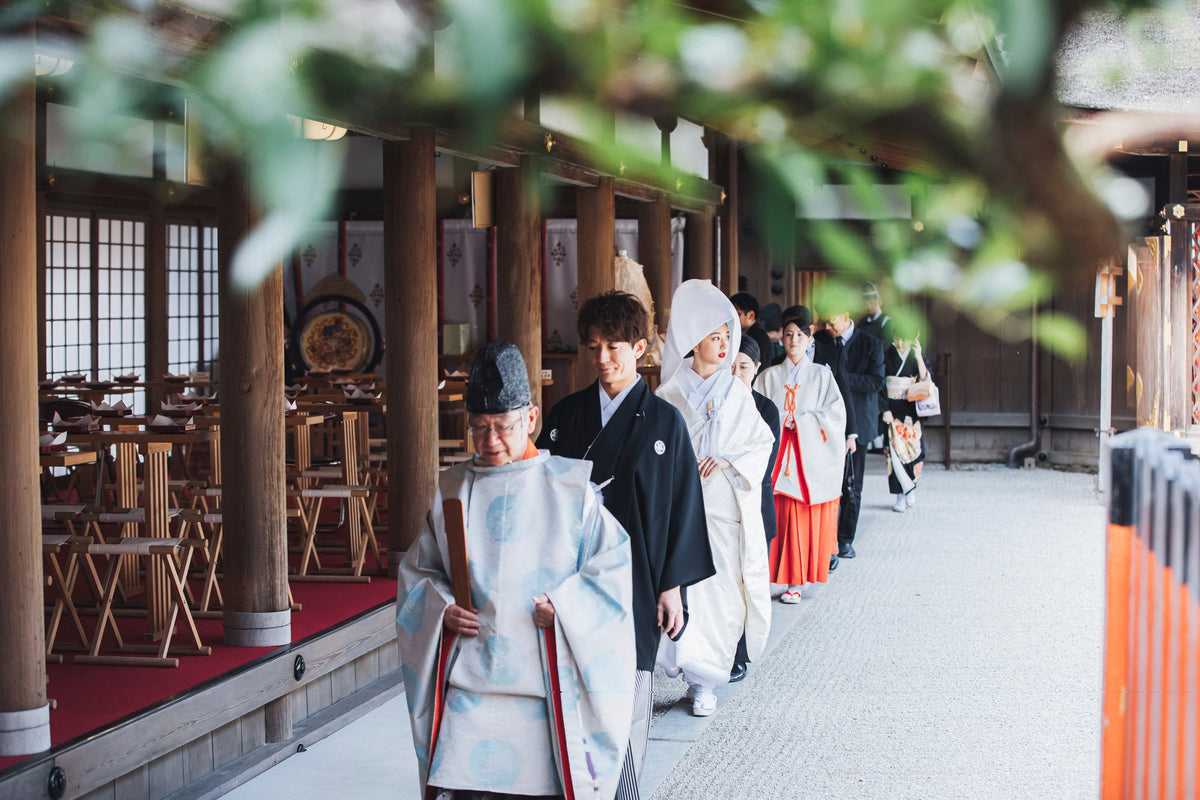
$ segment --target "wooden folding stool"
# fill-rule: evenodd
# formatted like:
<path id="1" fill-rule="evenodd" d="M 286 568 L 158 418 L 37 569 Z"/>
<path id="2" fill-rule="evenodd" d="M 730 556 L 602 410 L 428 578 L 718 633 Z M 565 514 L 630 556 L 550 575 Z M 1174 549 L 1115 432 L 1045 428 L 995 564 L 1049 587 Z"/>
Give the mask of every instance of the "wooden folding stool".
<path id="1" fill-rule="evenodd" d="M 88 650 L 89 638 L 81 621 L 73 596 L 76 581 L 80 572 L 78 555 L 73 545 L 80 544 L 86 545 L 90 540 L 64 533 L 53 533 L 42 535 L 42 548 L 44 564 L 48 575 L 48 588 L 54 588 L 56 595 L 47 620 L 45 638 L 47 663 L 62 663 L 63 655 L 54 652 L 56 645 L 60 649 Z M 64 611 L 69 616 L 78 638 L 78 642 L 58 645 L 57 638 Z M 101 587 L 92 583 L 93 594 L 98 600 Z M 64 555 L 66 559 L 65 571 L 60 560 Z"/>
<path id="2" fill-rule="evenodd" d="M 358 484 L 360 478 L 356 424 L 358 413 L 348 412 L 342 415 L 342 427 L 343 457 L 341 467 L 341 483 L 289 491 L 288 495 L 299 499 L 302 540 L 300 562 L 297 573 L 289 578 L 296 581 L 336 581 L 369 582 L 370 578 L 362 574 L 365 564 L 365 556 L 368 548 L 374 552 L 377 567 L 384 568 L 384 562 L 375 537 L 371 511 L 368 502 L 372 494 L 372 487 Z M 316 544 L 317 524 L 324 499 L 336 499 L 343 502 L 345 511 L 343 523 L 347 539 L 347 566 L 334 568 L 321 566 Z M 310 563 L 315 572 L 309 573 Z"/>
<path id="3" fill-rule="evenodd" d="M 90 562 L 90 557 L 100 555 L 110 558 L 102 589 L 99 619 L 89 654 L 75 657 L 74 663 L 94 665 L 131 665 L 177 667 L 180 660 L 172 655 L 209 655 L 212 648 L 202 644 L 187 599 L 182 575 L 186 575 L 195 550 L 205 546 L 202 541 L 194 539 L 147 537 L 127 537 L 107 543 L 73 543 L 77 553 Z M 149 584 L 152 589 L 148 610 L 149 636 L 159 644 L 135 644 L 126 642 L 117 625 L 113 607 L 122 559 L 145 560 Z M 171 645 L 176 621 L 181 622 L 191 638 L 191 645 Z M 106 634 L 111 627 L 118 655 L 102 655 L 101 650 Z M 148 653 L 153 655 L 124 655 L 124 653 Z"/>

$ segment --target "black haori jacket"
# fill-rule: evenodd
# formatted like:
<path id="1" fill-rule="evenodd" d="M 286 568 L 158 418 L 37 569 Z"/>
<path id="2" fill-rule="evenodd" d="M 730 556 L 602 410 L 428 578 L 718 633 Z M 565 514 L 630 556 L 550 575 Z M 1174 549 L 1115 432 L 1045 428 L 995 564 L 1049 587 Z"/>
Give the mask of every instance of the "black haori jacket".
<path id="1" fill-rule="evenodd" d="M 634 621 L 638 670 L 653 669 L 660 635 L 657 619 L 657 599 L 660 593 L 676 586 L 685 587 L 715 574 L 707 531 L 700 478 L 688 431 L 680 413 L 670 404 L 656 397 L 640 379 L 602 430 L 597 382 L 561 400 L 547 415 L 536 445 L 557 455 L 592 461 L 592 482 L 602 486 L 603 503 L 630 535 L 632 551 Z"/>

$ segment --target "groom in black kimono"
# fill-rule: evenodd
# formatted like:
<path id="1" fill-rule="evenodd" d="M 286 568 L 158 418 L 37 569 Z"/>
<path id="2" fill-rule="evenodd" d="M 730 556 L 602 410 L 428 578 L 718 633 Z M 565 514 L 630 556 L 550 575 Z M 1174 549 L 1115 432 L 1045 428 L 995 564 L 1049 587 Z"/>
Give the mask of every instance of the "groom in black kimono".
<path id="1" fill-rule="evenodd" d="M 637 373 L 637 361 L 646 353 L 649 322 L 647 311 L 633 295 L 612 291 L 590 299 L 580 309 L 577 327 L 588 358 L 600 377 L 592 385 L 563 399 L 547 414 L 537 446 L 556 455 L 592 461 L 592 481 L 601 489 L 604 504 L 628 532 L 632 545 L 633 611 L 638 677 L 630 744 L 617 793 L 618 800 L 638 797 L 637 784 L 645 754 L 653 696 L 651 683 L 660 634 L 677 637 L 684 627 L 685 587 L 715 574 L 709 542 L 697 462 L 683 418 L 675 408 L 652 393 Z"/>

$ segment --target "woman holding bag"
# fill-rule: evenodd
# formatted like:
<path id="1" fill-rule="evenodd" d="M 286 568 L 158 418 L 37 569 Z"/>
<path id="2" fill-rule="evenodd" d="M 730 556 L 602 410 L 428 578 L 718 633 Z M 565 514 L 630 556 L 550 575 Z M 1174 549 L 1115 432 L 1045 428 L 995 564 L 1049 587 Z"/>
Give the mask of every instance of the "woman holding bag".
<path id="1" fill-rule="evenodd" d="M 770 548 L 771 582 L 788 586 L 780 599 L 784 603 L 800 602 L 803 584 L 827 581 L 831 556 L 837 552 L 837 525 L 845 456 L 846 408 L 830 368 L 813 363 L 806 354 L 812 337 L 813 316 L 805 306 L 794 306 L 785 311 L 783 340 L 785 361 L 762 372 L 754 387 L 776 403 L 782 419 L 781 441 L 773 475 L 778 532 Z"/>
<path id="2" fill-rule="evenodd" d="M 915 504 L 915 490 L 922 471 L 925 454 L 922 428 L 915 400 L 909 396 L 909 390 L 916 381 L 929 382 L 929 367 L 923 356 L 919 336 L 898 326 L 895 338 L 885 353 L 886 405 L 881 417 L 886 427 L 885 454 L 888 464 L 888 476 L 889 490 L 896 498 L 891 510 L 900 514 Z"/>

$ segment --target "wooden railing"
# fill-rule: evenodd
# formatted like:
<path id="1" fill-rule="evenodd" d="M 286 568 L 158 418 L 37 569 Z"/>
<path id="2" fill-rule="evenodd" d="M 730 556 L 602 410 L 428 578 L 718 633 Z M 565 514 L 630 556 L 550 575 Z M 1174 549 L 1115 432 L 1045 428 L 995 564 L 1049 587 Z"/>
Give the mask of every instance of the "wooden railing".
<path id="1" fill-rule="evenodd" d="M 1121 798 L 1194 798 L 1200 796 L 1200 462 L 1179 439 L 1147 427 L 1112 438 L 1107 542 L 1107 608 L 1103 707 L 1102 796 L 1106 800 Z"/>

